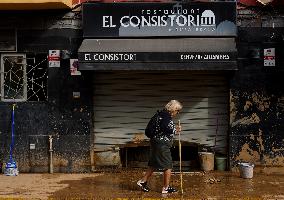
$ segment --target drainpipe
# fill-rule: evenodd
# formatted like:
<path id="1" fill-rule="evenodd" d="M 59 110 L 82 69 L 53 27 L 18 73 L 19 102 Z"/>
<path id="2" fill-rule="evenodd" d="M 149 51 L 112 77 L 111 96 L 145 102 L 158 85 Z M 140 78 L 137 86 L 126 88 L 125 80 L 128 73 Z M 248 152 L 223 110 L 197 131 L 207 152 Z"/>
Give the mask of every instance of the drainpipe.
<path id="1" fill-rule="evenodd" d="M 50 155 L 49 164 L 49 173 L 51 173 L 52 175 L 53 171 L 53 153 L 52 142 L 53 140 L 52 135 L 49 135 L 49 151 Z"/>

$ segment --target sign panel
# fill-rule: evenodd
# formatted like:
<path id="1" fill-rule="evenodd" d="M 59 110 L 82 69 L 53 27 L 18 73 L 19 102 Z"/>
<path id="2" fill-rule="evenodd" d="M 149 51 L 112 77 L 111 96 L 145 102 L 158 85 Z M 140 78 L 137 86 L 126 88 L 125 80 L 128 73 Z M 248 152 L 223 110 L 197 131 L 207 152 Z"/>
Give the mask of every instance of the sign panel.
<path id="1" fill-rule="evenodd" d="M 237 31 L 236 24 L 236 2 L 192 2 L 188 3 L 109 3 L 105 4 L 95 3 L 87 3 L 83 4 L 83 23 L 84 37 L 142 37 L 165 36 L 236 36 Z"/>
<path id="2" fill-rule="evenodd" d="M 49 62 L 49 67 L 60 67 L 60 50 L 49 50 L 48 60 Z"/>
<path id="3" fill-rule="evenodd" d="M 276 66 L 275 63 L 275 48 L 267 48 L 269 49 L 264 49 L 264 66 Z"/>
<path id="4" fill-rule="evenodd" d="M 81 75 L 81 73 L 82 72 L 78 71 L 78 59 L 70 59 L 70 71 L 71 75 Z"/>
<path id="5" fill-rule="evenodd" d="M 236 53 L 232 52 L 216 52 L 218 53 L 208 52 L 204 53 L 198 52 L 137 52 L 133 53 L 125 52 L 104 52 L 89 53 L 79 52 L 79 58 L 80 62 L 91 63 L 139 63 L 144 62 L 142 63 L 152 62 L 150 63 L 159 62 L 186 62 L 184 63 L 193 62 L 207 62 L 211 61 L 214 62 L 231 61 L 236 60 Z"/>

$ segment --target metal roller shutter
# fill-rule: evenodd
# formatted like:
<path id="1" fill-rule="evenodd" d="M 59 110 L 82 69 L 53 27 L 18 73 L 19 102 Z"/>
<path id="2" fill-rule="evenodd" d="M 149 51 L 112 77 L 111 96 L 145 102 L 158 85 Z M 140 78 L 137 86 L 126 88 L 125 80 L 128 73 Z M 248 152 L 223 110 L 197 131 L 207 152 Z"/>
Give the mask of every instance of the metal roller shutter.
<path id="1" fill-rule="evenodd" d="M 217 132 L 216 145 L 217 152 L 227 153 L 228 109 L 229 95 L 228 82 L 225 75 L 220 72 L 196 72 L 190 71 L 176 72 L 172 71 L 162 72 L 120 71 L 110 72 L 96 72 L 94 76 L 94 144 L 95 148 L 104 148 L 113 146 L 118 144 L 122 145 L 132 141 L 136 135 L 143 135 L 145 127 L 149 119 L 157 109 L 162 109 L 167 102 L 172 99 L 176 99 L 182 102 L 184 107 L 179 117 L 183 127 L 182 136 L 182 140 L 190 142 L 194 142 L 214 147 L 216 134 Z"/>

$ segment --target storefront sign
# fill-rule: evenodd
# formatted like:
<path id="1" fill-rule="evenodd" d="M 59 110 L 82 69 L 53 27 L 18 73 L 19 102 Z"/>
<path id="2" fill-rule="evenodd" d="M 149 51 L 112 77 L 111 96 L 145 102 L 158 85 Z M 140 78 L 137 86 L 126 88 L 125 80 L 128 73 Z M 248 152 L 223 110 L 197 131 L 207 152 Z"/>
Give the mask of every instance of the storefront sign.
<path id="1" fill-rule="evenodd" d="M 199 53 L 194 52 L 190 53 L 186 52 L 187 53 L 177 52 L 138 52 L 134 53 L 120 52 L 114 53 L 116 52 L 108 52 L 106 53 L 79 53 L 79 59 L 81 62 L 100 63 L 121 63 L 152 62 L 195 62 L 222 61 L 231 61 L 236 59 L 235 53 L 231 52 L 221 53 L 223 52 L 214 53 L 210 52 L 210 53 Z"/>
<path id="2" fill-rule="evenodd" d="M 189 3 L 109 3 L 105 4 L 93 3 L 87 3 L 83 4 L 83 23 L 84 37 L 139 37 L 162 36 L 236 36 L 236 2 L 194 2 Z"/>

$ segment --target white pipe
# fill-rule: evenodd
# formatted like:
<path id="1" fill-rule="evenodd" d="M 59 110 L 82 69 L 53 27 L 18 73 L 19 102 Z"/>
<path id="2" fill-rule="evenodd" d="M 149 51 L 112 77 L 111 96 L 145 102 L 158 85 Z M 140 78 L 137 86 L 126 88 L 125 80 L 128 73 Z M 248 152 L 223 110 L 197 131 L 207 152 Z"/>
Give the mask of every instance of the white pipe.
<path id="1" fill-rule="evenodd" d="M 50 154 L 49 165 L 49 173 L 51 173 L 52 175 L 53 171 L 53 150 L 52 145 L 53 147 L 52 142 L 53 140 L 52 135 L 49 135 L 49 150 Z"/>

